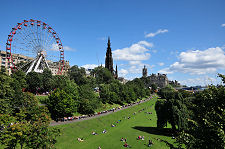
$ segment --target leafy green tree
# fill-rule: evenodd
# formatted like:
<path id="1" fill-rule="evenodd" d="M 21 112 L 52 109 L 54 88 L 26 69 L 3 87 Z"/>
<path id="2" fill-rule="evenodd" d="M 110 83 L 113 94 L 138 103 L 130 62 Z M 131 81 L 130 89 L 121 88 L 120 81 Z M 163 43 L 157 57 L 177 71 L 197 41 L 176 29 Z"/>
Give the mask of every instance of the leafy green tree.
<path id="1" fill-rule="evenodd" d="M 120 104 L 124 103 L 122 102 L 123 98 L 122 100 L 119 96 L 123 85 L 117 80 L 113 80 L 112 83 L 109 84 L 109 88 L 110 92 L 108 96 L 109 100 L 108 100 L 110 104 L 117 103 L 115 104 Z"/>
<path id="2" fill-rule="evenodd" d="M 13 78 L 18 81 L 21 87 L 22 88 L 26 88 L 27 86 L 26 79 L 26 75 L 23 71 L 19 70 L 14 72 L 13 72 L 11 76 L 11 78 Z"/>
<path id="3" fill-rule="evenodd" d="M 118 95 L 114 92 L 110 92 L 109 96 L 110 98 L 109 103 L 111 104 L 115 103 L 119 103 L 119 99 Z"/>
<path id="4" fill-rule="evenodd" d="M 14 149 L 16 146 L 18 142 L 16 136 L 14 135 L 17 135 L 16 131 L 13 130 L 15 129 L 11 129 L 10 131 L 9 127 L 12 123 L 16 121 L 16 118 L 12 116 L 9 114 L 0 114 L 0 124 L 1 128 L 0 143 L 4 145 L 8 148 L 10 148 Z"/>
<path id="5" fill-rule="evenodd" d="M 78 108 L 78 112 L 82 113 L 83 114 L 93 114 L 95 109 L 96 109 L 100 106 L 100 102 L 98 96 L 90 86 L 86 84 L 87 85 L 84 85 L 80 86 L 79 91 L 80 99 Z"/>
<path id="6" fill-rule="evenodd" d="M 147 88 L 145 89 L 146 95 L 146 96 L 150 96 L 151 94 L 151 92 L 149 88 Z"/>
<path id="7" fill-rule="evenodd" d="M 6 73 L 6 71 L 5 66 L 1 65 L 0 72 L 2 74 Z"/>
<path id="8" fill-rule="evenodd" d="M 167 126 L 168 117 L 168 113 L 166 112 L 168 112 L 168 108 L 166 107 L 168 107 L 167 100 L 165 99 L 158 99 L 155 105 L 155 108 L 157 116 L 157 126 L 158 128 L 162 128 L 166 126 Z"/>
<path id="9" fill-rule="evenodd" d="M 2 102 L 2 108 L 5 110 L 3 111 L 7 110 L 11 111 L 15 110 L 15 107 L 19 108 L 21 103 L 20 101 L 23 97 L 22 89 L 19 82 L 15 79 L 5 74 L 0 74 L 0 98 Z M 10 106 L 7 109 L 6 105 Z"/>
<path id="10" fill-rule="evenodd" d="M 14 80 L 12 78 L 5 74 L 0 74 L 0 99 L 12 99 L 14 96 L 15 92 L 12 87 L 13 86 L 11 86 Z"/>
<path id="11" fill-rule="evenodd" d="M 79 105 L 78 109 L 79 113 L 84 114 L 93 114 L 94 113 L 94 109 L 92 103 L 91 105 L 91 100 L 85 99 L 81 99 Z"/>
<path id="12" fill-rule="evenodd" d="M 80 98 L 89 99 L 96 98 L 96 95 L 94 93 L 94 89 L 92 89 L 89 85 L 85 84 L 87 85 L 83 85 L 79 87 L 79 92 Z"/>
<path id="13" fill-rule="evenodd" d="M 156 84 L 152 84 L 151 87 L 151 88 L 153 91 L 157 90 L 157 85 Z"/>
<path id="14" fill-rule="evenodd" d="M 164 88 L 160 89 L 158 93 L 161 97 L 161 98 L 166 99 L 175 99 L 176 97 L 176 92 L 174 88 L 170 85 L 169 85 Z"/>
<path id="15" fill-rule="evenodd" d="M 42 74 L 41 73 L 42 78 L 42 82 L 43 86 L 42 90 L 45 92 L 48 92 L 52 90 L 52 88 L 53 90 L 56 83 L 53 78 L 51 71 L 52 70 L 46 69 L 45 68 Z"/>
<path id="16" fill-rule="evenodd" d="M 15 148 L 19 144 L 21 149 L 24 148 L 42 149 L 43 148 L 52 148 L 56 142 L 56 137 L 60 134 L 60 130 L 56 128 L 50 128 L 49 126 L 50 120 L 48 116 L 44 110 L 40 107 L 35 107 L 37 108 L 36 112 L 33 116 L 31 120 L 26 117 L 26 111 L 25 109 L 20 111 L 20 113 L 17 113 L 16 116 L 8 115 L 4 114 L 0 116 L 0 123 L 3 128 L 1 131 L 3 132 L 0 137 L 1 143 L 2 144 L 6 146 L 6 148 Z"/>
<path id="17" fill-rule="evenodd" d="M 6 146 L 6 148 L 14 148 L 19 145 L 21 149 L 22 148 L 49 148 L 53 146 L 55 144 L 56 140 L 56 136 L 58 136 L 58 134 L 59 130 L 55 128 L 49 128 L 50 119 L 48 115 L 46 113 L 48 112 L 45 107 L 39 107 L 36 99 L 33 94 L 29 93 L 23 93 L 23 97 L 19 99 L 15 99 L 19 102 L 13 102 L 11 103 L 15 105 L 12 105 L 11 109 L 13 109 L 12 112 L 8 112 L 8 109 L 4 114 L 1 110 L 0 117 L 0 124 L 1 128 L 0 143 Z M 7 100 L 3 102 L 9 104 Z"/>
<path id="18" fill-rule="evenodd" d="M 136 78 L 133 80 L 128 82 L 126 85 L 129 85 L 129 87 L 133 88 L 134 91 L 137 97 L 138 98 L 142 98 L 146 96 L 146 91 L 145 90 L 146 88 L 142 79 Z"/>
<path id="19" fill-rule="evenodd" d="M 110 71 L 106 68 L 99 66 L 100 67 L 96 67 L 91 73 L 93 77 L 94 75 L 96 79 L 96 83 L 98 84 L 102 84 L 107 83 L 105 84 L 111 83 L 114 79 Z"/>
<path id="20" fill-rule="evenodd" d="M 186 148 L 190 149 L 194 148 L 197 149 L 208 148 L 212 148 L 223 149 L 225 145 L 225 110 L 225 86 L 215 86 L 211 85 L 209 88 L 201 92 L 196 93 L 192 95 L 188 93 L 183 91 L 175 92 L 169 89 L 162 91 L 163 95 L 168 98 L 163 100 L 162 101 L 158 100 L 155 106 L 158 120 L 157 127 L 164 127 L 167 122 L 171 123 L 173 128 L 177 125 L 179 132 L 179 136 L 176 138 L 180 148 L 185 143 Z M 225 77 L 224 75 L 219 74 L 223 81 Z M 173 93 L 168 93 L 171 91 Z"/>
<path id="21" fill-rule="evenodd" d="M 28 86 L 28 91 L 29 91 L 35 94 L 41 89 L 43 84 L 42 83 L 42 79 L 41 74 L 40 74 L 36 72 L 29 72 L 26 77 L 26 81 Z"/>
<path id="22" fill-rule="evenodd" d="M 56 139 L 60 134 L 60 129 L 56 128 L 49 127 L 50 122 L 50 118 L 48 114 L 45 114 L 48 112 L 46 108 L 41 107 L 37 110 L 40 110 L 32 117 L 32 121 L 29 124 L 30 129 L 29 130 L 28 138 L 26 138 L 26 146 L 30 148 L 38 149 L 49 148 L 54 148 L 54 144 L 56 143 Z"/>
<path id="23" fill-rule="evenodd" d="M 109 103 L 110 99 L 110 85 L 108 84 L 101 84 L 100 87 L 100 97 L 103 103 Z"/>
<path id="24" fill-rule="evenodd" d="M 121 101 L 128 103 L 132 102 L 131 101 L 131 99 L 129 93 L 129 86 L 125 85 L 126 86 L 122 86 L 124 87 L 122 88 L 120 96 L 123 100 Z"/>
<path id="25" fill-rule="evenodd" d="M 98 85 L 96 83 L 96 78 L 92 76 L 88 76 L 86 79 L 86 84 L 87 84 L 92 88 L 98 87 Z"/>
<path id="26" fill-rule="evenodd" d="M 225 87 L 223 86 L 215 87 L 217 86 L 211 86 L 207 89 L 201 92 L 196 94 L 194 99 L 192 101 L 190 109 L 193 113 L 193 115 L 190 120 L 189 118 L 189 124 L 190 122 L 188 129 L 185 130 L 181 132 L 181 133 L 177 139 L 181 144 L 185 144 L 187 149 L 188 148 L 194 148 L 198 149 L 205 148 L 214 148 L 223 149 L 225 145 L 225 111 L 224 112 L 225 106 Z"/>
<path id="27" fill-rule="evenodd" d="M 70 81 L 68 77 L 64 75 L 56 75 L 52 77 L 54 78 L 53 79 L 55 83 L 54 84 L 53 90 L 54 89 L 58 88 L 62 89 L 66 86 L 67 82 L 69 82 Z"/>
<path id="28" fill-rule="evenodd" d="M 157 85 L 155 84 L 151 84 L 151 93 L 154 93 L 157 89 Z"/>
<path id="29" fill-rule="evenodd" d="M 75 83 L 79 85 L 82 85 L 87 83 L 86 73 L 85 68 L 81 67 L 80 69 L 77 65 L 75 65 L 71 67 L 69 71 L 69 75 L 71 80 L 74 80 Z"/>
<path id="30" fill-rule="evenodd" d="M 73 100 L 76 101 L 80 98 L 79 95 L 80 97 L 79 92 L 79 86 L 75 83 L 74 82 L 69 80 L 65 80 L 65 86 L 62 88 L 61 86 L 59 89 L 63 90 L 72 97 Z"/>
<path id="31" fill-rule="evenodd" d="M 76 103 L 70 94 L 67 94 L 64 90 L 56 89 L 49 97 L 46 102 L 48 108 L 51 114 L 51 117 L 54 119 L 70 116 L 72 116 L 72 113 L 76 112 Z"/>
<path id="32" fill-rule="evenodd" d="M 167 99 L 159 100 L 156 103 L 155 108 L 157 115 L 157 127 L 161 128 L 166 126 L 166 125 L 168 121 L 171 125 L 173 130 L 176 130 L 176 126 L 177 126 L 179 131 L 187 129 L 188 125 L 188 118 L 190 117 L 189 114 L 187 107 L 184 102 L 184 100 L 181 94 L 182 93 L 175 92 L 172 90 L 167 90 L 162 92 L 166 94 L 166 95 L 170 95 Z M 170 97 L 174 97 L 174 98 L 170 98 Z M 178 98 L 175 98 L 176 96 Z M 173 93 L 170 93 L 171 92 Z"/>
<path id="33" fill-rule="evenodd" d="M 12 107 L 10 103 L 10 99 L 0 99 L 0 114 L 7 114 L 12 113 L 13 108 Z"/>

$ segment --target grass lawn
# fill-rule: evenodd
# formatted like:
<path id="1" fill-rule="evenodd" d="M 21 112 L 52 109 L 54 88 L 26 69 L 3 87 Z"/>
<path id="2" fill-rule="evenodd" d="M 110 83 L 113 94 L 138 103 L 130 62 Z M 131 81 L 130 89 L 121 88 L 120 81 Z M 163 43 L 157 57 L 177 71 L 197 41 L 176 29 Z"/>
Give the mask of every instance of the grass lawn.
<path id="1" fill-rule="evenodd" d="M 169 148 L 164 141 L 171 143 L 175 141 L 165 132 L 171 130 L 167 128 L 161 130 L 157 129 L 156 126 L 157 117 L 154 109 L 154 105 L 157 99 L 155 97 L 154 99 L 136 106 L 123 110 L 101 117 L 89 120 L 73 123 L 57 126 L 53 127 L 58 127 L 62 129 L 62 135 L 58 139 L 56 144 L 56 148 L 63 149 L 97 149 L 99 145 L 103 149 L 115 149 L 126 148 L 122 145 L 126 143 L 119 141 L 122 137 L 127 139 L 127 143 L 132 147 L 130 148 L 139 149 L 143 149 L 147 148 L 148 141 L 150 138 L 153 142 L 155 144 L 149 148 L 156 149 L 160 149 Z M 144 136 L 146 140 L 139 140 L 135 139 L 139 136 Z M 78 142 L 77 137 L 84 138 L 84 142 Z M 97 135 L 92 135 L 92 130 L 99 134 Z M 101 133 L 105 129 L 108 131 L 105 134 Z M 115 124 L 117 127 L 111 127 L 111 124 Z M 148 114 L 144 112 L 152 112 L 152 114 Z M 137 112 L 142 109 L 145 109 L 141 112 Z M 128 115 L 132 118 L 127 119 Z M 118 122 L 119 119 L 122 122 Z M 134 115 L 134 111 L 136 114 Z"/>

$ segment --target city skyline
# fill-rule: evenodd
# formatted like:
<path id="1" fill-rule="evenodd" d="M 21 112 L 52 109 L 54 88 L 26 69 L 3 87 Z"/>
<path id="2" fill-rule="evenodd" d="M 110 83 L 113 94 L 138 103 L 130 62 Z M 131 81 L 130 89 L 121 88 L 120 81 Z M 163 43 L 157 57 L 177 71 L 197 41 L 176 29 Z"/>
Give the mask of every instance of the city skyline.
<path id="1" fill-rule="evenodd" d="M 211 1 L 207 0 L 193 1 L 181 1 L 175 0 L 168 2 L 162 1 L 148 1 L 144 0 L 140 1 L 102 1 L 92 1 L 88 0 L 84 1 L 68 1 L 64 2 L 59 0 L 53 1 L 27 1 L 23 0 L 19 2 L 15 1 L 12 2 L 2 1 L 0 8 L 0 17 L 2 21 L 0 26 L 1 30 L 0 39 L 0 50 L 5 50 L 5 44 L 12 27 L 25 19 L 36 19 L 48 23 L 59 35 L 64 47 L 65 53 L 65 60 L 69 60 L 71 66 L 74 65 L 82 66 L 87 68 L 104 64 L 107 47 L 107 38 L 110 37 L 114 66 L 118 65 L 119 76 L 128 79 L 142 76 L 142 69 L 145 64 L 148 69 L 148 76 L 152 73 L 166 73 L 169 80 L 178 80 L 181 84 L 192 85 L 204 85 L 218 82 L 216 75 L 218 73 L 225 73 L 225 57 L 224 52 L 225 46 L 224 42 L 225 26 L 225 8 L 224 10 L 225 1 L 221 0 Z"/>

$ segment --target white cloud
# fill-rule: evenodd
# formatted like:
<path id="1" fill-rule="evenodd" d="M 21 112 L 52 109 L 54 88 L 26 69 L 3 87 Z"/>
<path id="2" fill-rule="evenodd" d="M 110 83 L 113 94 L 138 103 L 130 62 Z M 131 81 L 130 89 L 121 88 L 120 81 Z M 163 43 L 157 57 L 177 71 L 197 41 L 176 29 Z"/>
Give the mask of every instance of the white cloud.
<path id="1" fill-rule="evenodd" d="M 165 63 L 161 62 L 157 64 L 160 66 L 163 66 L 164 64 Z"/>
<path id="2" fill-rule="evenodd" d="M 142 70 L 145 64 L 147 68 L 151 68 L 154 67 L 143 63 L 144 60 L 148 60 L 149 59 L 151 55 L 150 52 L 154 52 L 153 51 L 149 49 L 152 48 L 154 46 L 153 43 L 152 43 L 145 41 L 138 41 L 130 46 L 125 48 L 114 50 L 116 51 L 112 51 L 114 60 L 118 60 L 118 61 L 122 60 L 123 61 L 128 61 L 126 62 L 122 62 L 124 63 L 119 66 L 121 66 L 121 70 L 119 72 L 119 76 L 125 77 L 127 79 L 131 79 L 135 77 L 141 77 L 142 73 Z M 121 71 L 123 72 L 120 72 Z"/>
<path id="3" fill-rule="evenodd" d="M 150 73 L 151 71 L 151 69 L 155 66 L 153 65 L 145 64 L 139 61 L 134 62 L 133 60 L 132 62 L 127 65 L 125 65 L 127 66 L 122 68 L 128 72 L 127 74 L 137 77 L 141 77 L 142 75 L 142 69 L 144 68 L 144 64 Z M 125 76 L 126 78 L 130 77 L 131 80 L 133 78 L 129 76 Z"/>
<path id="4" fill-rule="evenodd" d="M 94 64 L 87 64 L 82 66 L 80 66 L 86 69 L 95 69 L 93 68 L 98 67 L 98 65 Z"/>
<path id="5" fill-rule="evenodd" d="M 58 44 L 52 44 L 49 50 L 54 51 L 59 51 L 59 49 Z"/>
<path id="6" fill-rule="evenodd" d="M 49 50 L 54 51 L 59 51 L 59 47 L 58 44 L 55 44 L 53 43 L 50 48 Z M 74 51 L 76 50 L 68 46 L 64 46 L 63 49 L 66 51 Z"/>
<path id="7" fill-rule="evenodd" d="M 64 46 L 63 49 L 66 51 L 74 51 L 76 50 L 68 46 Z"/>
<path id="8" fill-rule="evenodd" d="M 121 77 L 125 77 L 129 72 L 125 69 L 121 69 L 120 71 L 119 69 L 119 76 Z"/>
<path id="9" fill-rule="evenodd" d="M 149 33 L 145 35 L 145 38 L 152 37 L 156 36 L 156 35 L 168 32 L 168 30 L 166 29 L 160 29 L 156 32 L 154 33 Z"/>
<path id="10" fill-rule="evenodd" d="M 146 41 L 139 41 L 138 44 L 141 45 L 145 45 L 147 47 L 153 47 L 153 43 L 150 43 Z"/>
<path id="11" fill-rule="evenodd" d="M 124 49 L 119 49 L 112 51 L 113 55 L 113 57 L 115 60 L 119 60 L 134 61 L 138 61 L 147 60 L 149 59 L 151 55 L 150 56 L 149 49 L 147 48 L 153 47 L 153 44 L 146 41 L 139 41 L 139 42 L 134 44 L 129 47 L 123 48 Z"/>
<path id="12" fill-rule="evenodd" d="M 159 71 L 159 73 L 168 73 L 166 74 L 177 72 L 187 73 L 194 74 L 199 74 L 214 73 L 219 69 L 224 69 L 225 63 L 225 57 L 223 49 L 221 47 L 218 47 L 214 48 L 209 48 L 203 51 L 198 50 L 194 50 L 185 52 L 181 52 L 179 56 L 178 55 L 179 60 L 173 64 L 168 68 L 165 68 Z"/>
<path id="13" fill-rule="evenodd" d="M 220 25 L 223 27 L 225 27 L 225 24 Z"/>
<path id="14" fill-rule="evenodd" d="M 175 73 L 169 69 L 171 68 L 165 68 L 160 70 L 159 69 L 158 73 L 165 74 L 170 74 Z"/>
<path id="15" fill-rule="evenodd" d="M 142 72 L 142 70 L 143 66 L 137 65 L 131 65 L 128 69 L 129 72 L 133 74 L 141 74 Z"/>
<path id="16" fill-rule="evenodd" d="M 140 61 L 129 61 L 129 64 L 132 65 L 142 65 L 142 62 Z"/>
<path id="17" fill-rule="evenodd" d="M 152 50 L 153 53 L 157 53 L 157 50 Z"/>
<path id="18" fill-rule="evenodd" d="M 219 81 L 219 79 L 215 77 L 216 78 L 210 77 L 206 75 L 207 76 L 196 77 L 198 78 L 193 78 L 185 80 L 180 81 L 180 82 L 182 85 L 193 86 L 202 85 L 200 86 L 205 86 L 213 84 L 216 85 L 216 84 L 220 84 L 222 83 L 220 79 Z"/>

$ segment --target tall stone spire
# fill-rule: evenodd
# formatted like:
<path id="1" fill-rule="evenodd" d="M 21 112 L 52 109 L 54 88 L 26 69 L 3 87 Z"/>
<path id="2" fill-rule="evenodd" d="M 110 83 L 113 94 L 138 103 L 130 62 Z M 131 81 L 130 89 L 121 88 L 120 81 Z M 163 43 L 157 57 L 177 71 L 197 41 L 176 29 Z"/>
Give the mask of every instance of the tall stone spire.
<path id="1" fill-rule="evenodd" d="M 115 78 L 116 80 L 118 78 L 118 74 L 117 65 L 116 65 Z"/>
<path id="2" fill-rule="evenodd" d="M 107 49 L 105 61 L 105 68 L 107 68 L 113 75 L 113 60 L 112 56 L 111 47 L 110 39 L 108 36 L 108 41 L 107 46 L 108 44 Z"/>

